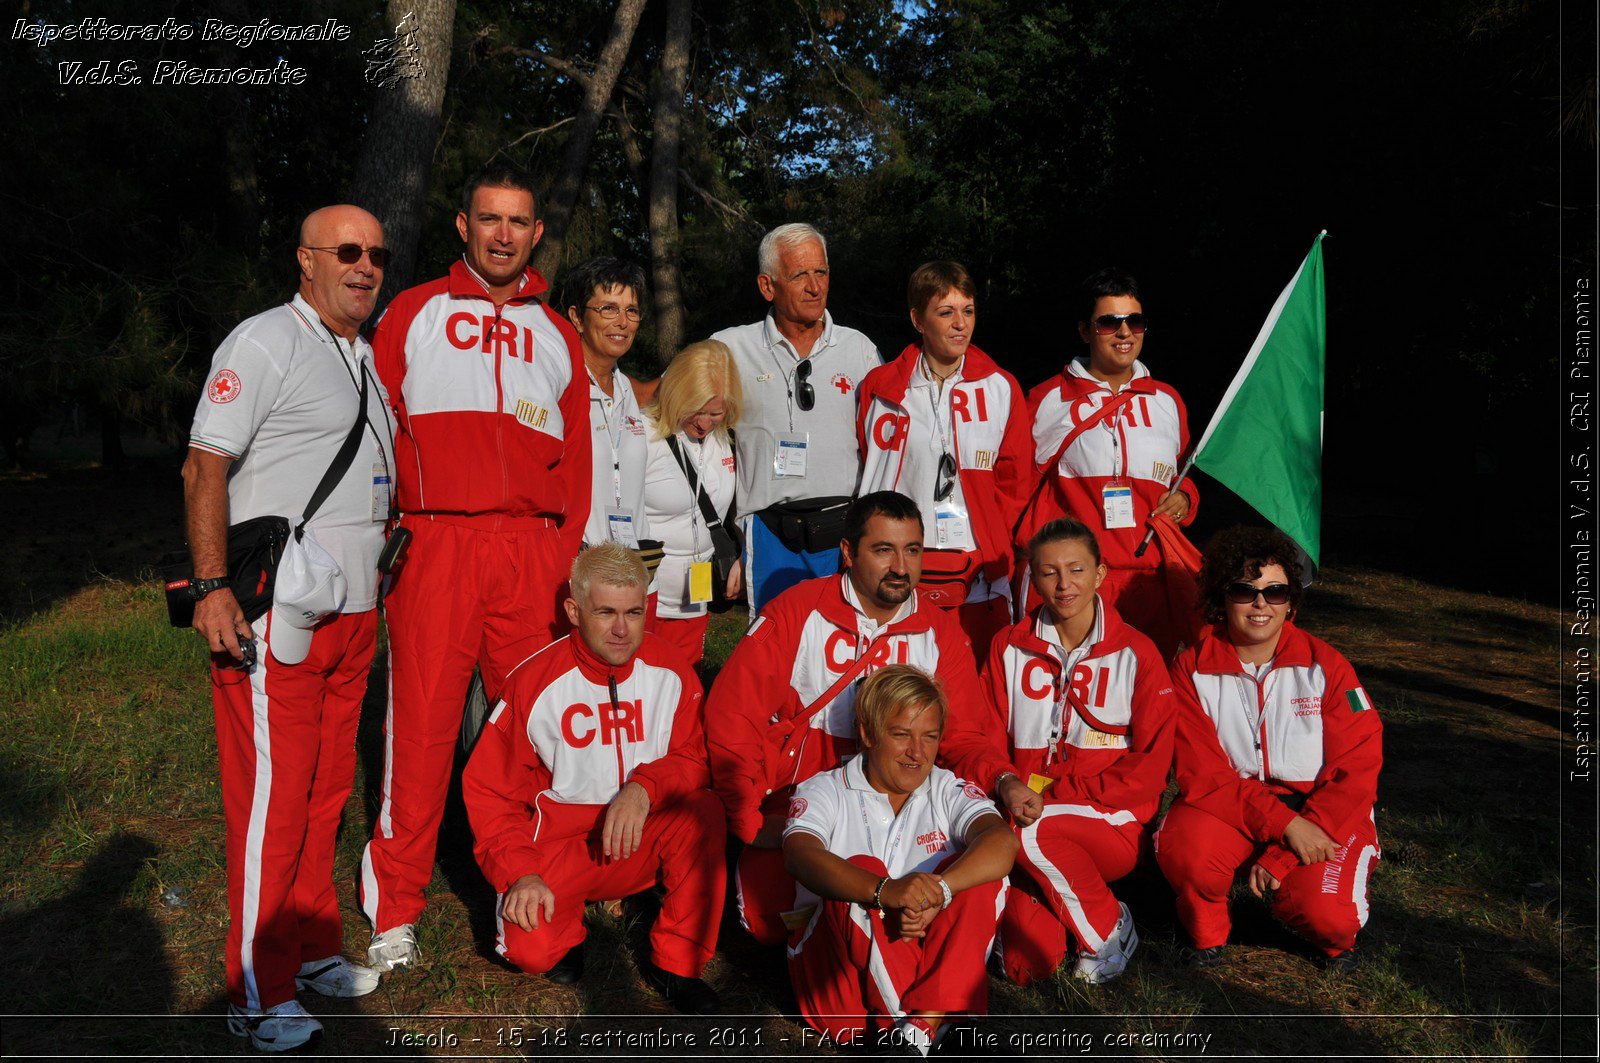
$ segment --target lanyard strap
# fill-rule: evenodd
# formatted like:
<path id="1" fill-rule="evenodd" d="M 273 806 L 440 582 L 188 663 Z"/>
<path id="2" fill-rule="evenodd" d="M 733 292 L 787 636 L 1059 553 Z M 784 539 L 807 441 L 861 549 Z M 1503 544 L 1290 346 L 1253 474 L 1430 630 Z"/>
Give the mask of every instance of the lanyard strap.
<path id="1" fill-rule="evenodd" d="M 595 389 L 601 393 L 600 402 L 602 418 L 606 426 L 608 436 L 612 443 L 612 477 L 615 508 L 622 509 L 620 463 L 620 450 L 622 443 L 622 428 L 626 420 L 622 414 L 620 397 L 612 397 L 611 402 L 618 408 L 614 411 L 618 414 L 617 427 L 613 431 L 611 413 L 606 407 L 607 399 L 592 371 L 586 365 L 586 371 Z M 613 392 L 620 390 L 620 386 L 613 371 Z"/>

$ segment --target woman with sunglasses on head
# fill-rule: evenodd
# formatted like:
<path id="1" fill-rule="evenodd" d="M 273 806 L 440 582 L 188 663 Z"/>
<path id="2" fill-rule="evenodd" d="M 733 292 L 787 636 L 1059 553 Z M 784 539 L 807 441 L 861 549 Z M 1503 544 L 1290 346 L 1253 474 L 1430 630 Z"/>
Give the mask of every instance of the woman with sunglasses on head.
<path id="1" fill-rule="evenodd" d="M 652 421 L 644 497 L 646 516 L 663 543 L 664 556 L 657 574 L 658 602 L 654 633 L 679 648 L 690 665 L 698 665 L 703 657 L 710 601 L 730 601 L 739 595 L 742 582 L 742 546 L 736 528 L 728 519 L 734 502 L 736 463 L 731 430 L 738 422 L 743 396 L 740 379 L 729 348 L 719 341 L 706 340 L 688 346 L 673 359 L 659 383 L 656 403 L 646 411 Z"/>
<path id="2" fill-rule="evenodd" d="M 1177 894 L 1178 915 L 1193 943 L 1190 965 L 1204 968 L 1221 962 L 1230 930 L 1228 895 L 1237 873 L 1245 870 L 1250 891 L 1269 900 L 1274 915 L 1318 949 L 1334 971 L 1353 966 L 1355 937 L 1367 918 L 1366 886 L 1372 863 L 1380 857 L 1373 814 L 1382 755 L 1382 724 L 1351 666 L 1337 651 L 1293 624 L 1302 597 L 1295 544 L 1274 529 L 1234 528 L 1216 535 L 1205 550 L 1199 590 L 1211 628 L 1174 660 L 1171 673 L 1179 704 L 1175 755 L 1180 793 L 1155 837 L 1158 863 Z"/>
<path id="3" fill-rule="evenodd" d="M 1085 278 L 1080 289 L 1078 334 L 1089 350 L 1028 394 L 1038 485 L 1016 538 L 1019 549 L 1033 532 L 1058 515 L 1070 515 L 1089 525 L 1098 537 L 1109 571 L 1101 593 L 1134 627 L 1150 636 L 1166 656 L 1173 653 L 1187 632 L 1174 620 L 1157 547 L 1135 556 L 1151 516 L 1162 515 L 1181 525 L 1192 521 L 1199 497 L 1190 479 L 1169 488 L 1189 443 L 1186 408 L 1174 388 L 1155 380 L 1140 361 L 1146 325 L 1139 286 L 1131 275 L 1105 268 Z"/>
<path id="4" fill-rule="evenodd" d="M 1078 520 L 1058 517 L 1029 540 L 1030 580 L 1043 604 L 994 640 L 983 670 L 984 706 L 954 708 L 943 751 L 950 769 L 988 791 L 1015 822 L 1022 848 L 1001 924 L 1000 964 L 1011 981 L 1024 986 L 1049 977 L 1075 943 L 1074 977 L 1098 985 L 1122 975 L 1139 941 L 1131 912 L 1109 885 L 1132 872 L 1158 809 L 1172 763 L 1174 700 L 1166 666 L 1152 641 L 1126 624 L 1098 592 L 1107 576 L 1094 533 Z"/>
<path id="5" fill-rule="evenodd" d="M 631 379 L 618 369 L 618 362 L 630 351 L 641 322 L 645 280 L 640 266 L 611 257 L 596 257 L 574 268 L 566 277 L 563 290 L 566 315 L 580 337 L 584 362 L 590 379 L 590 417 L 592 450 L 590 510 L 582 539 L 587 546 L 614 540 L 642 552 L 653 576 L 660 545 L 649 538 L 650 528 L 643 502 L 647 456 L 647 424 L 636 397 Z"/>
<path id="6" fill-rule="evenodd" d="M 1029 468 L 1029 439 L 1023 393 L 1016 380 L 971 342 L 975 324 L 975 285 L 966 270 L 954 261 L 932 261 L 915 269 L 908 284 L 909 319 L 922 338 L 906 347 L 899 358 L 870 372 L 859 390 L 857 432 L 864 465 L 859 494 L 891 489 L 916 501 L 924 517 L 923 573 L 917 590 L 945 608 L 955 609 L 980 661 L 995 633 L 1010 622 L 1011 531 L 1021 512 Z"/>

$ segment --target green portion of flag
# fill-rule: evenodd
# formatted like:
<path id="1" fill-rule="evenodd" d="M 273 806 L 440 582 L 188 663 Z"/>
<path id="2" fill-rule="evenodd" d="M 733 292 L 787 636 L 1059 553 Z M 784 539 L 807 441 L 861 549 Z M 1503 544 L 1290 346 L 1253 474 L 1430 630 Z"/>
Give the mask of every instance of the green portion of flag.
<path id="1" fill-rule="evenodd" d="M 1350 705 L 1352 713 L 1357 713 L 1373 708 L 1363 688 L 1357 687 L 1347 691 L 1347 699 Z"/>
<path id="2" fill-rule="evenodd" d="M 1292 281 L 1281 294 L 1198 447 L 1194 463 L 1237 494 L 1302 547 L 1314 563 L 1320 564 L 1321 463 L 1326 339 L 1324 282 L 1321 233 Z"/>

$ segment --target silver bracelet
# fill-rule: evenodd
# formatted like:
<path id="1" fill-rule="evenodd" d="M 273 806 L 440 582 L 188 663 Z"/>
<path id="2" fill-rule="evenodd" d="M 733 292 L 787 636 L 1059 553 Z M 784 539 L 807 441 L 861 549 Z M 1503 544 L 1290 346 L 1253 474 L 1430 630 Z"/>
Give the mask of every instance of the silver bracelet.
<path id="1" fill-rule="evenodd" d="M 953 900 L 953 892 L 951 888 L 945 880 L 941 878 L 939 881 L 940 886 L 943 892 L 943 903 L 941 906 L 941 910 L 949 907 Z"/>

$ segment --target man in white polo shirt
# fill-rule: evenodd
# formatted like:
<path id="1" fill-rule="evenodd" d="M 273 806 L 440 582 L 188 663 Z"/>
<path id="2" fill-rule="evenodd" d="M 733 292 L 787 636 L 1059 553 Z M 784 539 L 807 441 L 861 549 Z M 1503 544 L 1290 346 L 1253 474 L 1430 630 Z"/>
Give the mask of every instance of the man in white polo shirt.
<path id="1" fill-rule="evenodd" d="M 826 241 L 810 224 L 791 223 L 769 231 L 760 243 L 758 289 L 772 307 L 762 321 L 717 332 L 713 337 L 731 348 L 745 395 L 737 439 L 738 515 L 746 536 L 745 580 L 752 618 L 773 597 L 802 580 L 837 573 L 845 508 L 856 489 L 861 464 L 855 431 L 856 391 L 868 372 L 882 362 L 876 348 L 863 333 L 836 324 L 826 309 L 830 283 Z"/>
<path id="2" fill-rule="evenodd" d="M 184 475 L 188 535 L 193 565 L 194 626 L 212 651 L 212 686 L 225 812 L 230 924 L 226 947 L 229 1029 L 262 1050 L 285 1051 L 309 1041 L 322 1027 L 294 1000 L 297 986 L 332 996 L 360 996 L 378 987 L 378 973 L 341 956 L 341 925 L 332 875 L 335 833 L 354 778 L 356 728 L 376 639 L 379 558 L 392 505 L 393 426 L 367 343 L 356 331 L 371 313 L 388 257 L 379 222 L 357 206 L 331 206 L 312 213 L 302 225 L 299 250 L 300 286 L 292 301 L 242 322 L 218 349 L 193 424 Z M 358 420 L 364 421 L 354 458 L 305 526 L 301 549 L 326 598 L 317 612 L 332 610 L 307 633 L 277 608 L 249 623 L 226 580 L 229 524 L 275 514 L 298 526 L 308 502 Z"/>

